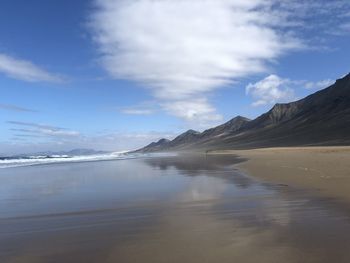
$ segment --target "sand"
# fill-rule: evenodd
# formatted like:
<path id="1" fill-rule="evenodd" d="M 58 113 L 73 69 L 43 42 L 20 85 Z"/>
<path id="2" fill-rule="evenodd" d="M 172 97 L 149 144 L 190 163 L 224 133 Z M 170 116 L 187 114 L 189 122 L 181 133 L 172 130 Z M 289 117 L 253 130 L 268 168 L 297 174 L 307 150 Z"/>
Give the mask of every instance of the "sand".
<path id="1" fill-rule="evenodd" d="M 312 190 L 328 198 L 335 198 L 350 204 L 350 147 L 292 147 L 290 148 L 270 148 L 247 150 L 237 150 L 217 151 L 209 154 L 233 154 L 247 159 L 247 161 L 238 165 L 239 169 L 251 175 L 272 183 L 281 184 Z"/>
<path id="2" fill-rule="evenodd" d="M 290 155 L 297 155 L 295 166 L 308 156 L 315 156 L 314 152 L 299 150 L 268 149 L 241 153 L 251 161 L 232 155 L 195 156 L 185 155 L 98 162 L 59 164 L 0 169 L 0 263 L 59 263 L 63 262 L 86 263 L 165 263 L 239 262 L 284 263 L 327 263 L 331 262 L 350 263 L 350 208 L 333 200 L 320 199 L 311 192 L 257 180 L 237 170 L 236 166 L 242 164 L 247 169 L 254 164 L 258 175 L 274 175 L 265 171 L 280 171 L 272 166 L 283 164 L 282 160 L 290 166 Z M 340 156 L 348 153 L 337 148 L 337 153 L 329 153 L 327 148 L 327 153 L 316 153 L 322 156 Z M 340 169 L 341 164 L 329 170 Z M 317 157 L 324 164 L 323 157 Z M 308 161 L 308 166 L 314 162 Z M 300 178 L 306 177 L 301 173 Z"/>

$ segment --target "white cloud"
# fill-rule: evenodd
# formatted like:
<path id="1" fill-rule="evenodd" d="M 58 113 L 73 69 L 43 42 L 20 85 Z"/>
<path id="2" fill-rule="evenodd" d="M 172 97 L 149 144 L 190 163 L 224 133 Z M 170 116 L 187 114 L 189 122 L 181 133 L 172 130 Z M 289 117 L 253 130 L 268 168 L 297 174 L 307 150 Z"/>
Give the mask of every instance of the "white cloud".
<path id="1" fill-rule="evenodd" d="M 68 136 L 64 136 L 48 137 L 52 139 L 47 142 L 45 135 L 27 132 L 28 133 L 22 132 L 22 134 L 14 134 L 14 136 L 10 142 L 0 142 L 1 154 L 6 155 L 20 153 L 25 153 L 45 151 L 49 150 L 53 151 L 70 150 L 76 148 L 89 148 L 98 150 L 115 151 L 133 150 L 138 149 L 154 141 L 156 141 L 162 138 L 166 138 L 170 139 L 175 137 L 176 134 L 169 132 L 159 132 L 149 131 L 147 132 L 138 133 L 130 132 L 117 132 L 105 133 L 97 135 L 81 135 L 76 137 Z"/>
<path id="2" fill-rule="evenodd" d="M 153 94 L 169 113 L 184 119 L 202 122 L 220 119 L 215 109 L 207 100 L 207 94 L 238 79 L 255 73 L 267 71 L 269 62 L 279 58 L 283 53 L 302 47 L 301 42 L 287 33 L 282 33 L 279 27 L 286 24 L 288 18 L 271 9 L 274 1 L 256 0 L 136 0 L 131 1 L 121 0 L 96 0 L 97 9 L 92 18 L 91 24 L 94 31 L 94 38 L 99 47 L 103 65 L 113 77 L 133 80 L 141 83 L 151 89 Z"/>
<path id="3" fill-rule="evenodd" d="M 129 108 L 121 110 L 122 113 L 132 115 L 150 115 L 154 113 L 153 110 L 149 109 L 138 109 Z"/>
<path id="4" fill-rule="evenodd" d="M 76 131 L 60 127 L 39 123 L 16 121 L 6 121 L 10 125 L 10 129 L 13 137 L 7 142 L 0 143 L 2 153 L 21 153 L 37 151 L 43 151 L 50 150 L 54 151 L 65 150 L 70 150 L 76 148 L 90 148 L 98 150 L 114 151 L 133 150 L 138 149 L 154 141 L 164 138 L 173 139 L 177 134 L 173 132 L 158 132 L 154 131 L 134 132 L 121 131 L 117 132 L 113 131 L 103 132 L 96 134 L 86 134 Z"/>
<path id="5" fill-rule="evenodd" d="M 21 127 L 27 127 L 25 128 L 12 128 L 11 130 L 15 132 L 20 132 L 26 134 L 30 134 L 35 136 L 37 135 L 51 137 L 57 137 L 61 138 L 72 137 L 76 137 L 80 136 L 80 133 L 76 131 L 68 130 L 64 128 L 43 124 L 39 124 L 30 122 L 12 121 L 7 121 L 7 123 L 16 127 L 20 126 Z"/>
<path id="6" fill-rule="evenodd" d="M 3 73 L 9 77 L 30 82 L 62 82 L 63 78 L 57 75 L 51 73 L 28 61 L 14 58 L 5 54 L 0 54 L 0 73 Z"/>
<path id="7" fill-rule="evenodd" d="M 290 86 L 294 82 L 288 79 L 283 79 L 276 75 L 271 75 L 260 81 L 253 84 L 251 82 L 246 88 L 246 93 L 252 96 L 255 101 L 253 102 L 252 106 L 259 106 L 284 102 L 288 102 L 291 100 L 295 99 L 294 90 Z"/>
<path id="8" fill-rule="evenodd" d="M 14 125 L 20 126 L 35 127 L 33 128 L 44 129 L 57 130 L 61 130 L 65 128 L 44 124 L 30 122 L 14 121 L 7 121 L 7 123 Z"/>
<path id="9" fill-rule="evenodd" d="M 163 107 L 171 114 L 181 118 L 185 120 L 191 124 L 196 124 L 201 128 L 205 128 L 208 123 L 216 123 L 222 121 L 223 117 L 221 115 L 217 114 L 215 108 L 207 102 L 206 98 L 198 98 L 200 99 L 181 100 L 168 102 L 163 104 Z"/>
<path id="10" fill-rule="evenodd" d="M 252 96 L 254 100 L 252 106 L 261 106 L 271 104 L 289 102 L 296 99 L 295 92 L 295 88 L 316 89 L 321 89 L 326 88 L 334 83 L 335 81 L 331 79 L 326 79 L 318 81 L 297 80 L 293 80 L 286 78 L 282 78 L 276 75 L 269 75 L 269 76 L 255 83 L 251 83 L 247 85 L 246 90 L 246 94 Z"/>
<path id="11" fill-rule="evenodd" d="M 348 32 L 349 34 L 350 30 L 350 22 L 342 24 L 338 27 L 343 31 L 346 32 Z"/>
<path id="12" fill-rule="evenodd" d="M 285 1 L 277 1 L 281 14 L 287 14 L 288 18 L 293 21 L 297 21 L 297 25 L 300 26 L 299 30 L 307 34 L 314 33 L 307 39 L 311 40 L 314 36 L 316 41 L 320 35 L 327 34 L 332 34 L 345 24 L 349 23 L 348 19 L 350 12 L 350 2 L 347 0 L 316 0 L 287 0 Z"/>
<path id="13" fill-rule="evenodd" d="M 162 138 L 166 138 L 170 139 L 175 137 L 175 133 L 166 132 L 146 131 L 144 132 L 118 132 L 102 134 L 98 136 L 86 136 L 80 141 L 81 147 L 85 147 L 106 150 L 118 151 L 127 150 L 135 150 L 140 148 L 154 141 L 157 141 Z"/>
<path id="14" fill-rule="evenodd" d="M 78 131 L 62 130 L 57 130 L 43 129 L 39 129 L 38 132 L 45 135 L 51 136 L 68 137 L 75 137 L 80 136 L 80 133 Z"/>
<path id="15" fill-rule="evenodd" d="M 331 79 L 320 80 L 322 81 L 310 82 L 312 81 L 305 82 L 304 87 L 307 89 L 322 89 L 328 87 L 333 84 L 335 83 L 335 81 Z"/>
<path id="16" fill-rule="evenodd" d="M 11 111 L 18 112 L 37 112 L 37 111 L 32 109 L 26 108 L 20 106 L 9 104 L 0 104 L 0 109 Z"/>
<path id="17" fill-rule="evenodd" d="M 156 107 L 155 109 L 156 102 L 152 101 L 147 101 L 140 103 L 140 104 L 129 107 L 121 108 L 119 111 L 124 114 L 135 115 L 150 115 L 156 112 Z"/>

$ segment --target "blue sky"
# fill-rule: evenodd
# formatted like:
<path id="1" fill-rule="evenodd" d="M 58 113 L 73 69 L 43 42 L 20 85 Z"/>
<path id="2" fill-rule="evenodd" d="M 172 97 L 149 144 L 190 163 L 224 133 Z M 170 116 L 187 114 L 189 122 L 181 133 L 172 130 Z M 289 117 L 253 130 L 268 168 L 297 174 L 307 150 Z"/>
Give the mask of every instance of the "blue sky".
<path id="1" fill-rule="evenodd" d="M 62 150 L 80 147 L 116 151 L 136 148 L 162 137 L 171 137 L 190 128 L 201 130 L 226 121 L 237 115 L 254 118 L 269 109 L 276 103 L 296 100 L 330 85 L 333 81 L 349 72 L 350 16 L 350 3 L 346 0 L 327 1 L 197 0 L 178 1 L 168 0 L 94 0 L 88 1 L 2 0 L 0 10 L 0 154 L 49 150 Z"/>

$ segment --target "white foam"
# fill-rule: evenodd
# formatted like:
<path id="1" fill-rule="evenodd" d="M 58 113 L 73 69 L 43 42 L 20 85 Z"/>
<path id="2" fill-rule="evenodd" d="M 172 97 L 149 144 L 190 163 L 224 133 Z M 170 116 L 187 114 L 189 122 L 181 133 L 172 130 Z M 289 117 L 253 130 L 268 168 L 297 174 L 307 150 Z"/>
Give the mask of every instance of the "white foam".
<path id="1" fill-rule="evenodd" d="M 58 155 L 54 155 L 49 157 L 45 156 L 29 156 L 25 158 L 21 158 L 0 160 L 0 168 L 7 168 L 23 166 L 29 166 L 43 164 L 61 163 L 76 162 L 102 161 L 107 160 L 116 160 L 136 158 L 145 155 L 139 154 L 129 154 L 125 152 L 116 152 L 112 153 L 94 155 L 76 156 Z"/>

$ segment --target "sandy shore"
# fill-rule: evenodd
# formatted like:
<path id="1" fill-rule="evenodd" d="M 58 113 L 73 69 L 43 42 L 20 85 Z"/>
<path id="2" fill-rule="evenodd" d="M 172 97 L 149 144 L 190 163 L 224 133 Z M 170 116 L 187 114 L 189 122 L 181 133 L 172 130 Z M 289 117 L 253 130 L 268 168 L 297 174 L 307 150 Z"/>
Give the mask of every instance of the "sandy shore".
<path id="1" fill-rule="evenodd" d="M 295 150 L 271 149 L 239 153 L 250 159 L 249 163 L 234 155 L 182 155 L 95 162 L 56 164 L 0 169 L 0 263 L 59 263 L 63 262 L 86 263 L 187 263 L 218 262 L 223 263 L 242 262 L 277 263 L 307 263 L 350 263 L 350 211 L 348 205 L 314 195 L 312 191 L 304 191 L 275 184 L 264 184 L 231 168 L 238 165 L 255 170 L 257 175 L 274 175 L 269 170 L 285 175 L 295 174 L 297 178 L 306 178 L 305 174 L 283 172 L 293 168 L 273 168 L 276 164 L 282 167 L 285 163 L 291 166 L 290 157 L 296 154 L 295 165 L 299 166 L 303 159 L 316 153 L 301 149 Z M 320 166 L 315 160 L 325 163 L 322 156 L 334 156 L 334 161 L 348 152 L 337 149 L 336 153 L 320 152 L 314 161 L 308 161 L 306 165 Z M 317 173 L 307 176 L 317 183 Z M 339 164 L 328 171 L 338 171 Z M 345 173 L 341 182 L 347 183 Z M 331 183 L 333 179 L 319 179 Z"/>
<path id="2" fill-rule="evenodd" d="M 245 163 L 239 164 L 239 168 L 251 175 L 270 182 L 315 190 L 326 197 L 337 198 L 350 204 L 350 147 L 295 147 L 291 148 L 272 148 L 248 150 L 238 150 L 218 151 L 210 154 L 234 154 L 248 159 Z"/>

